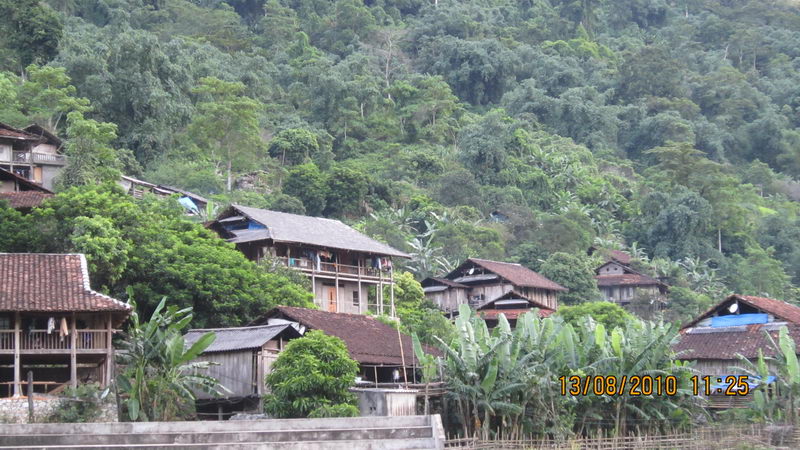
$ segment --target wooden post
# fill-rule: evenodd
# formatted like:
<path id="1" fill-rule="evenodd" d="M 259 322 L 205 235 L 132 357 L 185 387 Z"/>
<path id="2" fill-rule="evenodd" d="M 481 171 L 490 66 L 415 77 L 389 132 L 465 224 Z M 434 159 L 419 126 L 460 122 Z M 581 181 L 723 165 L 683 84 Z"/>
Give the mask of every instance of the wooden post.
<path id="1" fill-rule="evenodd" d="M 111 313 L 108 313 L 107 318 L 107 353 L 105 366 L 106 370 L 105 379 L 105 383 L 104 387 L 109 385 L 112 381 L 112 374 L 111 369 L 113 361 L 114 356 L 112 338 L 113 340 L 113 317 Z"/>
<path id="2" fill-rule="evenodd" d="M 334 312 L 340 312 L 341 310 L 339 291 L 339 265 L 335 263 L 334 265 L 335 271 L 335 297 L 336 311 Z M 338 254 L 336 259 L 338 263 Z"/>
<path id="3" fill-rule="evenodd" d="M 34 405 L 33 398 L 34 394 L 33 387 L 33 372 L 28 370 L 27 377 L 27 387 L 28 409 L 28 423 L 34 423 Z"/>
<path id="4" fill-rule="evenodd" d="M 21 395 L 20 378 L 21 363 L 20 352 L 21 345 L 20 318 L 19 311 L 15 313 L 14 338 L 14 397 L 18 397 Z"/>
<path id="5" fill-rule="evenodd" d="M 70 385 L 73 389 L 77 387 L 77 363 L 76 348 L 77 344 L 76 333 L 76 316 L 74 312 L 72 314 L 71 326 L 70 349 Z"/>
<path id="6" fill-rule="evenodd" d="M 359 309 L 358 313 L 363 313 L 363 308 L 364 308 L 363 304 L 362 291 L 362 282 L 361 278 L 362 274 L 362 261 L 360 257 L 358 259 L 358 280 L 357 285 L 358 293 Z"/>
<path id="7" fill-rule="evenodd" d="M 389 270 L 390 286 L 390 293 L 391 311 L 391 315 L 392 317 L 396 317 L 395 305 L 394 300 L 394 287 L 393 272 L 393 268 L 391 265 Z"/>

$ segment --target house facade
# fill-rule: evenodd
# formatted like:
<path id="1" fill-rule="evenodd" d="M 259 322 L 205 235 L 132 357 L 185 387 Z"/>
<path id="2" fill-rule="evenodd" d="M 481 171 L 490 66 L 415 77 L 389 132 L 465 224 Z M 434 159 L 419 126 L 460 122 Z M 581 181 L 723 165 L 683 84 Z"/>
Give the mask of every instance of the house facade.
<path id="1" fill-rule="evenodd" d="M 369 312 L 380 314 L 394 315 L 392 258 L 409 258 L 407 254 L 370 238 L 337 220 L 299 215 L 242 206 L 232 205 L 218 216 L 209 226 L 223 238 L 233 243 L 249 259 L 257 262 L 266 261 L 287 266 L 297 270 L 310 278 L 316 304 L 325 311 L 363 314 Z M 384 294 L 384 286 L 390 286 L 389 295 Z"/>
<path id="2" fill-rule="evenodd" d="M 55 394 L 68 386 L 74 387 L 81 383 L 95 382 L 105 387 L 111 381 L 114 350 L 111 338 L 131 312 L 131 305 L 91 290 L 86 259 L 82 254 L 18 254 L 0 253 L 0 397 L 21 396 L 27 381 L 27 373 L 32 371 L 34 392 Z"/>
<path id="3" fill-rule="evenodd" d="M 558 306 L 558 294 L 568 289 L 519 264 L 500 262 L 475 258 L 470 258 L 443 278 L 432 277 L 422 281 L 425 296 L 446 313 L 456 313 L 460 304 L 467 304 L 474 309 L 486 311 L 502 309 L 530 309 L 535 307 L 555 311 Z M 513 298 L 504 298 L 510 291 L 514 293 Z"/>
<path id="4" fill-rule="evenodd" d="M 628 265 L 616 259 L 612 259 L 596 269 L 596 280 L 598 288 L 606 301 L 613 302 L 625 306 L 633 302 L 646 299 L 661 303 L 666 300 L 668 286 L 659 280 L 635 271 Z"/>
<path id="5" fill-rule="evenodd" d="M 742 355 L 752 361 L 758 358 L 759 352 L 763 352 L 764 356 L 774 356 L 774 351 L 769 341 L 768 334 L 777 342 L 779 330 L 785 326 L 795 341 L 800 340 L 800 307 L 775 299 L 734 294 L 726 298 L 682 327 L 679 339 L 673 346 L 679 360 L 695 361 L 694 367 L 699 377 L 710 376 L 714 382 L 719 378 L 723 380 L 729 375 L 738 375 L 737 368 L 743 366 L 738 355 Z M 749 396 L 735 397 L 720 395 L 711 395 L 708 399 L 711 408 L 725 408 L 742 406 L 750 400 Z M 757 384 L 759 380 L 752 380 Z"/>
<path id="6" fill-rule="evenodd" d="M 4 169 L 35 183 L 49 190 L 53 188 L 54 181 L 59 172 L 66 164 L 66 158 L 62 153 L 62 141 L 56 136 L 38 125 L 32 125 L 24 129 L 19 129 L 0 123 L 0 169 Z"/>

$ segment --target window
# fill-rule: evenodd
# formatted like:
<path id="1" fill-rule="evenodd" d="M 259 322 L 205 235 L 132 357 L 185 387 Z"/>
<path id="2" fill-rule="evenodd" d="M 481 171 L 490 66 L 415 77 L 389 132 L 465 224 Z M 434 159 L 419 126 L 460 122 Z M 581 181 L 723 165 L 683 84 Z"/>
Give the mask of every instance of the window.
<path id="1" fill-rule="evenodd" d="M 12 328 L 11 325 L 11 320 L 10 316 L 6 315 L 0 315 L 0 329 L 7 330 Z"/>
<path id="2" fill-rule="evenodd" d="M 359 291 L 354 291 L 352 292 L 353 302 L 353 306 L 358 307 L 360 307 L 360 304 Z"/>

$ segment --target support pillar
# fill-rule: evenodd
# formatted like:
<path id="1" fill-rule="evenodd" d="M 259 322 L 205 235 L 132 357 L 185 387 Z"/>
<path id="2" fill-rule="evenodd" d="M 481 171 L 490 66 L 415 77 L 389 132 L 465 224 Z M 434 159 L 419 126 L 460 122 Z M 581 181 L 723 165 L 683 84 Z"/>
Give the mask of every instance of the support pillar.
<path id="1" fill-rule="evenodd" d="M 71 321 L 70 342 L 70 385 L 73 389 L 77 387 L 77 361 L 76 348 L 77 344 L 76 331 L 76 317 L 75 313 L 72 313 Z"/>
<path id="2" fill-rule="evenodd" d="M 114 355 L 113 346 L 113 317 L 110 312 L 107 316 L 107 350 L 105 366 L 106 370 L 105 379 L 105 386 L 109 386 L 112 381 L 113 376 L 112 371 L 112 367 Z"/>
<path id="3" fill-rule="evenodd" d="M 364 304 L 362 296 L 362 282 L 361 278 L 362 274 L 362 263 L 359 257 L 358 264 L 358 280 L 357 284 L 358 294 L 358 303 L 359 301 L 358 310 L 359 314 L 364 312 Z"/>
<path id="4" fill-rule="evenodd" d="M 21 388 L 20 384 L 21 378 L 21 360 L 20 356 L 21 344 L 21 334 L 20 330 L 21 324 L 20 313 L 16 311 L 14 321 L 14 375 L 13 396 L 18 398 L 21 394 Z"/>
<path id="5" fill-rule="evenodd" d="M 393 268 L 391 265 L 389 270 L 390 284 L 390 294 L 391 312 L 391 316 L 396 318 L 396 314 L 394 298 L 394 285 L 393 272 Z"/>

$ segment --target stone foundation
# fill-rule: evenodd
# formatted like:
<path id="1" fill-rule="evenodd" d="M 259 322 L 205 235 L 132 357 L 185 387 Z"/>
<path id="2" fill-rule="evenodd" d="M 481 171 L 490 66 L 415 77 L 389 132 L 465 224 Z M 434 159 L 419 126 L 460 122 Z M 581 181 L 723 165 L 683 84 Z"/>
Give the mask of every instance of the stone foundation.
<path id="1" fill-rule="evenodd" d="M 0 423 L 19 424 L 29 423 L 28 398 L 26 397 L 0 398 Z M 42 395 L 38 395 L 34 397 L 34 423 L 40 423 L 45 421 L 47 417 L 51 414 L 64 403 L 71 400 L 59 397 Z M 104 402 L 101 407 L 101 412 L 95 422 L 117 422 L 117 413 L 116 404 L 112 402 Z"/>

